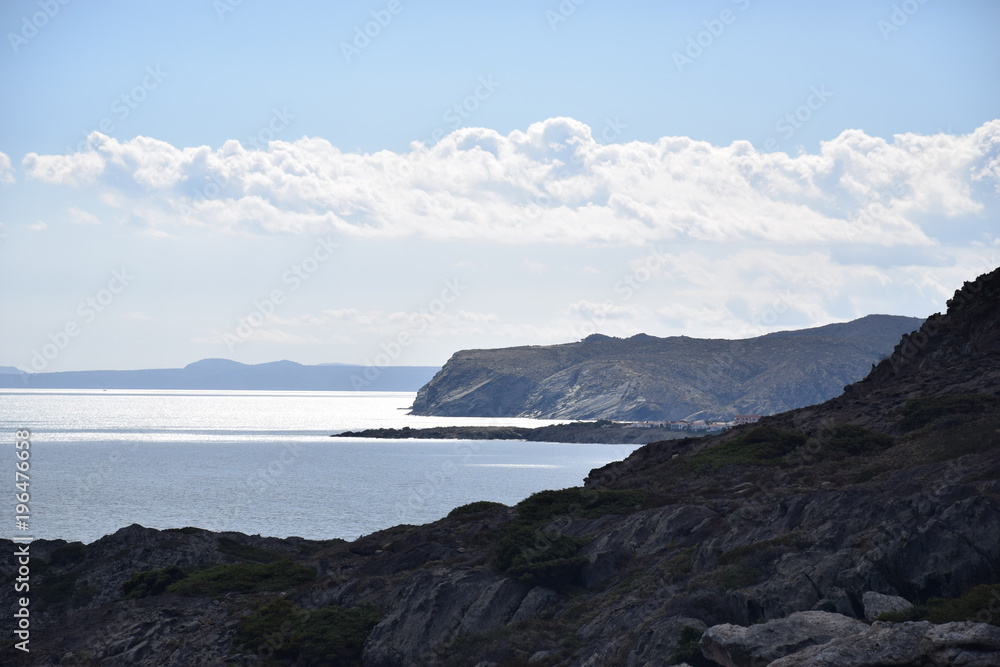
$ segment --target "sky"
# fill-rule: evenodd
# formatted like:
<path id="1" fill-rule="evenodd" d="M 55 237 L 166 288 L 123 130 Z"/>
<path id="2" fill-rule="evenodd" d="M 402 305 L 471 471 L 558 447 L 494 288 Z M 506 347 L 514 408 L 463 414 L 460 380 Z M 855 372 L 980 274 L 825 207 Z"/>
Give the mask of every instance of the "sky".
<path id="1" fill-rule="evenodd" d="M 176 367 L 214 356 L 253 364 L 284 359 L 310 364 L 441 365 L 457 350 L 573 342 L 591 334 L 738 338 L 845 321 L 873 313 L 924 317 L 940 310 L 960 284 L 1000 265 L 1000 4 L 992 0 L 846 0 L 836 3 L 742 0 L 701 2 L 572 0 L 484 2 L 381 0 L 348 3 L 187 0 L 157 2 L 6 1 L 0 5 L 0 254 L 0 364 L 34 372 Z"/>

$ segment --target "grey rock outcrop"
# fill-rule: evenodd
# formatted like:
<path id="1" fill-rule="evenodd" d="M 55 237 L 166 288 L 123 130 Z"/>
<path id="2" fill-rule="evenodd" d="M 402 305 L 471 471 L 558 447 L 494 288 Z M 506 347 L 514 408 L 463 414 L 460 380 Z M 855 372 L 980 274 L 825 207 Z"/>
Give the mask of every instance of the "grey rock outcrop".
<path id="1" fill-rule="evenodd" d="M 522 583 L 493 574 L 469 571 L 456 571 L 441 568 L 418 574 L 402 592 L 398 601 L 369 635 L 364 651 L 364 664 L 376 667 L 392 667 L 396 665 L 422 663 L 421 656 L 432 649 L 445 650 L 450 642 L 463 635 L 488 631 L 507 623 L 522 607 L 530 587 Z M 529 605 L 541 608 L 537 594 Z M 530 611 L 526 610 L 520 618 L 530 617 Z"/>
<path id="2" fill-rule="evenodd" d="M 972 622 L 955 622 L 937 625 L 925 621 L 921 622 L 893 623 L 877 622 L 859 634 L 835 639 L 825 644 L 810 647 L 773 662 L 769 667 L 858 667 L 900 665 L 947 665 L 957 667 L 995 667 L 1000 664 L 1000 627 Z"/>
<path id="3" fill-rule="evenodd" d="M 827 643 L 834 638 L 857 634 L 868 627 L 864 622 L 840 614 L 818 611 L 795 612 L 787 617 L 748 627 L 726 624 L 710 627 L 701 638 L 701 650 L 706 657 L 726 667 L 762 667 L 780 658 L 814 645 Z"/>
<path id="4" fill-rule="evenodd" d="M 862 597 L 865 619 L 870 622 L 877 620 L 878 616 L 884 613 L 905 611 L 914 605 L 902 597 L 884 594 L 873 591 L 866 591 Z"/>

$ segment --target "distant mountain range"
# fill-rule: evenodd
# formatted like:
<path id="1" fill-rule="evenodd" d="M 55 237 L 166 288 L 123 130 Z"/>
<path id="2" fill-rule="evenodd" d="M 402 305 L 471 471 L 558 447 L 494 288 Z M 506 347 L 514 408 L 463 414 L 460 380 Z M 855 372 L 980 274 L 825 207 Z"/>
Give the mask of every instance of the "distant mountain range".
<path id="1" fill-rule="evenodd" d="M 251 365 L 224 359 L 205 359 L 188 365 L 183 368 L 113 371 L 75 371 L 40 373 L 25 373 L 13 367 L 0 367 L 0 388 L 109 389 L 250 390 L 323 391 L 416 391 L 434 376 L 440 367 L 426 366 L 370 367 L 340 364 L 305 365 L 287 360 Z"/>
<path id="2" fill-rule="evenodd" d="M 725 419 L 737 414 L 771 414 L 822 402 L 840 394 L 844 386 L 863 378 L 878 361 L 889 354 L 902 335 L 918 329 L 924 320 L 918 318 L 874 314 L 854 321 L 801 330 L 779 332 L 742 340 L 700 339 L 683 336 L 662 338 L 641 334 L 623 339 L 594 334 L 579 342 L 559 345 L 459 351 L 418 394 L 412 410 L 416 415 L 525 417 L 584 419 L 602 418 L 636 420 Z"/>

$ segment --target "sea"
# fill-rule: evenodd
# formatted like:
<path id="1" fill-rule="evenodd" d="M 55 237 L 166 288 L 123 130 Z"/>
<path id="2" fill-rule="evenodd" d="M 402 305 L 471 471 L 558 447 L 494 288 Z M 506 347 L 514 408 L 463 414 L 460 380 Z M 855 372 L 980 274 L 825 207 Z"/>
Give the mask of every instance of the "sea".
<path id="1" fill-rule="evenodd" d="M 590 470 L 627 457 L 637 445 L 541 443 L 514 441 L 335 438 L 331 434 L 370 428 L 488 425 L 543 426 L 556 420 L 424 417 L 408 415 L 414 392 L 352 392 L 0 389 L 0 437 L 8 443 L 0 460 L 0 478 L 6 481 L 7 519 L 0 519 L 0 536 L 90 542 L 134 523 L 158 529 L 188 527 L 280 537 L 297 536 L 309 539 L 354 538 L 399 524 L 422 524 L 439 519 L 458 506 L 483 499 L 511 505 L 540 490 L 579 486 Z M 27 516 L 20 527 L 15 521 L 15 495 L 16 431 L 30 430 Z"/>

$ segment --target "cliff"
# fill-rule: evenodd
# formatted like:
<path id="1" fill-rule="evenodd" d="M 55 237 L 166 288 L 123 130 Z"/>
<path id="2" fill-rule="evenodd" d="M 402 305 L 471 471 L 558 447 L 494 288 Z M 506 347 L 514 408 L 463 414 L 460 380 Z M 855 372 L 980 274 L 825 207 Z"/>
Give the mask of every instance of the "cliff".
<path id="1" fill-rule="evenodd" d="M 725 419 L 737 414 L 771 414 L 824 401 L 839 394 L 845 385 L 861 378 L 892 349 L 902 335 L 920 327 L 921 319 L 874 314 L 854 321 L 798 331 L 780 332 L 743 340 L 703 339 L 684 337 L 659 338 L 640 334 L 624 340 L 595 334 L 579 342 L 560 345 L 460 351 L 417 393 L 412 414 L 451 416 L 507 416 L 580 419 L 677 420 L 696 413 L 700 419 Z"/>
<path id="2" fill-rule="evenodd" d="M 32 653 L 21 655 L 8 648 L 0 658 L 6 664 L 161 665 L 221 664 L 374 665 L 673 665 L 832 665 L 949 664 L 1000 665 L 1000 338 L 1000 268 L 959 289 L 945 313 L 931 318 L 864 379 L 823 404 L 775 415 L 721 435 L 646 445 L 624 461 L 592 471 L 584 487 L 538 493 L 512 507 L 482 502 L 458 508 L 447 518 L 422 526 L 399 526 L 350 542 L 268 538 L 185 529 L 161 531 L 131 526 L 89 545 L 39 541 L 32 544 Z M 14 609 L 16 565 L 3 561 L 0 605 Z"/>

